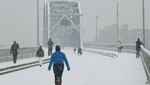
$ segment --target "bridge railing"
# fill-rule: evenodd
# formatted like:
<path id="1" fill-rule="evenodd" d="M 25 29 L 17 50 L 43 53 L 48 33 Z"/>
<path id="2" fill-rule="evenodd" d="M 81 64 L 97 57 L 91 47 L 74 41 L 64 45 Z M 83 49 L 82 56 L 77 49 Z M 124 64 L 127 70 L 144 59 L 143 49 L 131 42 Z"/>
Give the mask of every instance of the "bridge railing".
<path id="1" fill-rule="evenodd" d="M 150 85 L 150 51 L 146 49 L 141 45 L 141 53 L 140 54 L 142 61 L 145 71 L 147 78 L 147 83 L 149 83 Z"/>
<path id="2" fill-rule="evenodd" d="M 83 47 L 90 48 L 102 49 L 107 50 L 113 50 L 117 51 L 118 49 L 116 44 L 115 43 L 111 43 L 110 45 L 110 43 L 108 44 L 104 43 L 106 44 L 98 43 L 85 43 L 84 42 Z M 123 44 L 123 48 L 122 51 L 126 52 L 130 52 L 135 53 L 135 45 L 133 44 Z"/>
<path id="3" fill-rule="evenodd" d="M 145 48 L 141 45 L 141 48 L 140 55 L 143 65 L 147 78 L 147 84 L 149 84 L 150 85 L 150 51 Z M 90 48 L 102 49 L 107 50 L 117 50 L 117 48 L 116 44 L 105 44 L 91 43 L 87 43 L 83 45 L 83 47 Z M 135 45 L 131 44 L 129 45 L 127 44 L 123 44 L 123 48 L 122 51 L 134 53 L 136 52 L 135 49 Z"/>
<path id="4" fill-rule="evenodd" d="M 39 47 L 23 47 L 25 48 L 20 48 L 18 51 L 18 59 L 26 58 L 30 57 L 34 57 L 38 48 Z M 10 49 L 0 49 L 0 62 L 4 62 L 12 60 L 12 55 L 10 55 Z"/>

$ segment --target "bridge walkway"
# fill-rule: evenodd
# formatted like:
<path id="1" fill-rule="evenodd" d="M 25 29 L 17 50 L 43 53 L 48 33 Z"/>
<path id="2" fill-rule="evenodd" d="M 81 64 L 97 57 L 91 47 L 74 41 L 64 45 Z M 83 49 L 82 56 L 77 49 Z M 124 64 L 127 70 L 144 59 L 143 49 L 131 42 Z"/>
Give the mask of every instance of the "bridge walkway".
<path id="1" fill-rule="evenodd" d="M 61 51 L 65 52 L 70 64 L 71 69 L 68 73 L 65 66 L 63 77 L 63 83 L 62 85 L 107 85 L 145 85 L 146 77 L 145 72 L 143 67 L 142 62 L 140 58 L 135 58 L 135 54 L 129 53 L 120 53 L 120 54 L 114 51 L 99 50 L 91 49 L 89 50 L 92 50 L 110 53 L 117 55 L 118 56 L 114 58 L 99 54 L 88 52 L 83 51 L 83 55 L 80 56 L 76 54 L 74 54 L 73 49 L 67 48 L 66 48 Z M 6 85 L 12 85 L 12 83 L 15 85 L 44 85 L 54 85 L 54 76 L 52 70 L 50 71 L 47 70 L 48 64 L 49 63 L 45 64 L 41 67 L 38 66 L 10 73 L 2 75 L 0 77 L 1 84 Z M 16 64 L 20 64 L 25 62 L 34 61 L 37 59 L 35 58 L 32 58 L 28 59 L 18 60 L 18 63 Z M 3 63 L 0 63 L 0 68 L 9 66 L 14 65 L 12 62 L 7 62 Z M 46 59 L 49 56 L 45 56 Z M 46 52 L 47 48 L 46 50 L 45 48 L 45 54 Z"/>

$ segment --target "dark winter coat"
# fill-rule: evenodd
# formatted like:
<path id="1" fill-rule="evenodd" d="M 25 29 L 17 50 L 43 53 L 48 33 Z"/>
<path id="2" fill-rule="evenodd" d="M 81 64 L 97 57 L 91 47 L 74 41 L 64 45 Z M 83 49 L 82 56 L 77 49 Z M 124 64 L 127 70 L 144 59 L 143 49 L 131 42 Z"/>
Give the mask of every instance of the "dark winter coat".
<path id="1" fill-rule="evenodd" d="M 12 53 L 17 55 L 18 53 L 19 45 L 16 43 L 11 46 L 10 55 Z"/>
<path id="2" fill-rule="evenodd" d="M 36 57 L 44 57 L 44 52 L 42 48 L 39 48 L 36 53 Z"/>
<path id="3" fill-rule="evenodd" d="M 78 48 L 78 53 L 81 53 L 82 51 L 82 49 L 80 48 Z"/>
<path id="4" fill-rule="evenodd" d="M 54 43 L 50 38 L 47 44 L 48 46 L 52 46 Z"/>
<path id="5" fill-rule="evenodd" d="M 136 40 L 136 50 L 139 51 L 140 51 L 140 45 L 142 45 L 142 43 L 139 39 L 137 42 Z"/>

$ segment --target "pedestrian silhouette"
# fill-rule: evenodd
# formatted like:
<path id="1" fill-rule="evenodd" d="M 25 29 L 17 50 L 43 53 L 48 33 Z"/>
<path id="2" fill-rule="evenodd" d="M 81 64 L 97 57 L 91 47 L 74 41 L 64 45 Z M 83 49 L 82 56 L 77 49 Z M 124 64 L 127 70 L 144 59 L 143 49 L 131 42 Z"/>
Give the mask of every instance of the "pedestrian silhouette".
<path id="1" fill-rule="evenodd" d="M 39 63 L 40 68 L 41 67 L 43 62 L 44 52 L 41 45 L 40 47 L 39 45 L 39 47 L 36 53 L 36 59 L 38 56 Z"/>
<path id="2" fill-rule="evenodd" d="M 74 48 L 74 53 L 76 53 L 76 48 Z"/>
<path id="3" fill-rule="evenodd" d="M 121 53 L 121 51 L 123 48 L 121 41 L 118 41 L 117 48 L 118 46 L 118 53 Z"/>
<path id="4" fill-rule="evenodd" d="M 78 51 L 78 55 L 82 55 L 82 53 L 83 53 L 81 48 L 79 46 Z"/>
<path id="5" fill-rule="evenodd" d="M 18 52 L 19 46 L 18 42 L 17 44 L 15 40 L 11 47 L 10 52 L 11 55 L 12 53 L 13 57 L 13 63 L 16 64 Z"/>
<path id="6" fill-rule="evenodd" d="M 138 38 L 136 42 L 136 58 L 139 58 L 139 54 L 140 50 L 141 50 L 140 45 L 142 45 L 142 41 L 141 43 L 140 38 Z"/>
<path id="7" fill-rule="evenodd" d="M 50 39 L 52 38 L 50 38 L 47 44 L 48 46 L 48 55 L 49 57 L 52 53 L 53 47 L 54 42 Z"/>

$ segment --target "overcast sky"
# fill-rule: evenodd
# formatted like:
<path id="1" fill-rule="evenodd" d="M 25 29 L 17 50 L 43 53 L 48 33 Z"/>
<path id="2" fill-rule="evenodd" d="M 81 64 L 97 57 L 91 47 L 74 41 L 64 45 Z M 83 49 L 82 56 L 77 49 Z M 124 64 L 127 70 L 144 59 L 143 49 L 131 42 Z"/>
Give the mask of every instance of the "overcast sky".
<path id="1" fill-rule="evenodd" d="M 119 4 L 119 27 L 123 24 L 127 24 L 129 25 L 129 29 L 142 28 L 142 0 L 72 0 L 75 1 L 79 1 L 82 10 L 83 18 L 83 27 L 85 30 L 85 37 L 86 41 L 88 40 L 92 41 L 95 36 L 95 16 L 97 15 L 99 16 L 98 21 L 98 30 L 103 29 L 104 26 L 109 26 L 113 24 L 116 24 L 116 7 L 117 1 Z M 6 45 L 8 46 L 12 44 L 15 39 L 22 47 L 27 46 L 36 46 L 36 42 L 37 40 L 36 36 L 37 32 L 36 27 L 36 1 L 38 0 L 0 0 L 0 42 L 2 45 Z M 150 29 L 150 0 L 145 0 L 145 8 L 146 28 Z M 43 22 L 42 20 L 43 16 L 43 5 L 45 0 L 40 0 L 40 36 L 42 36 Z M 40 42 L 42 42 L 42 37 L 40 37 Z"/>

